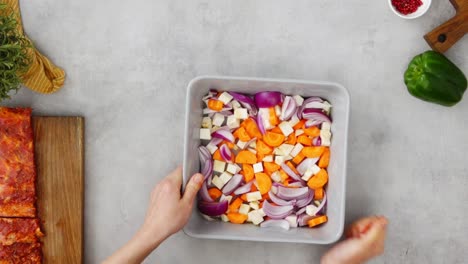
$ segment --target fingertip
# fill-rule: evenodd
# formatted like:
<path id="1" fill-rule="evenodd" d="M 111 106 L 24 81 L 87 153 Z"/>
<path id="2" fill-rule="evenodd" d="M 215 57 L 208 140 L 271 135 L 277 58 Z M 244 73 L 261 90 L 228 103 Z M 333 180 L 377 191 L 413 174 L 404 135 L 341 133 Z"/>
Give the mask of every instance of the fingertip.
<path id="1" fill-rule="evenodd" d="M 196 173 L 196 174 L 192 176 L 191 181 L 192 181 L 198 186 L 200 186 L 202 183 L 204 179 L 204 176 L 202 174 L 198 173 Z"/>

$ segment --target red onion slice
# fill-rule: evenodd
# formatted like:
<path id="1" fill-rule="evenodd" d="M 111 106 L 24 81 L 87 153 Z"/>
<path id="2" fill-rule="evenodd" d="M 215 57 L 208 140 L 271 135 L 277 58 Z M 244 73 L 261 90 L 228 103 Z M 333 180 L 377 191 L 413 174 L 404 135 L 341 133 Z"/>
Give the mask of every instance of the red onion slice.
<path id="1" fill-rule="evenodd" d="M 253 143 L 258 139 L 256 138 L 252 138 L 251 140 L 247 141 L 243 148 L 242 147 L 243 150 L 246 149 Z"/>
<path id="2" fill-rule="evenodd" d="M 296 213 L 296 215 L 300 215 L 304 213 L 305 213 L 306 209 L 306 207 L 303 207 L 299 209 Z"/>
<path id="3" fill-rule="evenodd" d="M 199 193 L 200 197 L 203 201 L 210 202 L 214 202 L 214 201 L 211 197 L 208 192 L 207 184 L 206 181 L 204 181 L 201 188 L 200 189 Z"/>
<path id="4" fill-rule="evenodd" d="M 279 92 L 269 91 L 265 92 L 262 92 L 256 93 L 254 97 L 255 99 L 256 106 L 260 108 L 268 108 L 273 107 L 280 104 L 283 100 L 283 94 Z"/>
<path id="5" fill-rule="evenodd" d="M 317 109 L 305 108 L 302 113 L 302 118 L 305 119 L 314 120 L 324 122 L 330 122 L 331 124 L 331 120 L 321 109 Z"/>
<path id="6" fill-rule="evenodd" d="M 311 120 L 307 120 L 305 124 L 305 127 L 308 128 L 315 126 L 318 126 L 324 122 L 320 120 L 310 119 Z"/>
<path id="7" fill-rule="evenodd" d="M 293 207 L 292 205 L 282 206 L 274 206 L 270 204 L 266 199 L 263 204 L 263 210 L 266 215 L 273 219 L 283 219 L 290 214 L 293 209 Z"/>
<path id="8" fill-rule="evenodd" d="M 264 120 L 262 114 L 258 113 L 257 115 L 256 122 L 257 120 L 257 125 L 261 133 L 264 134 L 266 133 L 266 130 L 264 126 Z"/>
<path id="9" fill-rule="evenodd" d="M 215 146 L 216 146 L 224 140 L 220 138 L 212 138 L 210 142 L 208 143 Z"/>
<path id="10" fill-rule="evenodd" d="M 243 106 L 251 112 L 251 115 L 256 115 L 258 111 L 258 110 L 255 104 L 254 100 L 252 100 L 249 96 L 242 94 L 234 92 L 229 92 L 229 94 Z"/>
<path id="11" fill-rule="evenodd" d="M 198 208 L 200 211 L 202 213 L 209 216 L 218 216 L 223 214 L 227 211 L 228 207 L 228 202 L 229 201 L 225 200 L 221 202 L 211 202 L 199 201 L 198 204 Z"/>
<path id="12" fill-rule="evenodd" d="M 309 187 L 293 188 L 289 188 L 281 186 L 278 186 L 278 189 L 277 196 L 282 199 L 287 200 L 302 199 L 308 196 L 309 192 Z"/>
<path id="13" fill-rule="evenodd" d="M 307 105 L 308 105 L 312 102 L 323 102 L 323 100 L 319 97 L 310 97 L 306 99 L 305 100 L 301 106 L 299 107 L 298 114 L 299 119 L 302 119 L 302 114 L 304 109 L 308 108 Z"/>
<path id="14" fill-rule="evenodd" d="M 260 225 L 260 227 L 264 228 L 269 227 L 277 227 L 281 228 L 285 230 L 289 230 L 290 226 L 289 222 L 286 220 L 269 220 L 262 222 Z"/>
<path id="15" fill-rule="evenodd" d="M 232 163 L 233 154 L 232 153 L 228 146 L 225 144 L 224 144 L 219 148 L 221 157 L 227 162 L 230 163 Z"/>
<path id="16" fill-rule="evenodd" d="M 251 181 L 243 185 L 234 191 L 234 194 L 237 195 L 242 195 L 242 194 L 250 192 L 252 184 L 253 184 L 253 181 Z"/>
<path id="17" fill-rule="evenodd" d="M 304 182 L 302 182 L 296 181 L 298 182 L 293 182 L 288 184 L 288 187 L 295 187 L 293 188 L 298 187 L 305 187 L 305 186 Z"/>
<path id="18" fill-rule="evenodd" d="M 296 201 L 297 200 L 293 200 L 287 201 L 282 199 L 278 197 L 271 191 L 268 193 L 270 198 L 272 202 L 281 206 L 291 205 L 295 205 Z"/>
<path id="19" fill-rule="evenodd" d="M 233 191 L 237 189 L 242 182 L 243 180 L 243 176 L 240 174 L 235 174 L 226 184 L 223 188 L 222 190 L 223 194 L 228 195 L 230 195 Z"/>
<path id="20" fill-rule="evenodd" d="M 235 139 L 233 135 L 229 129 L 230 128 L 225 127 L 221 127 L 221 128 L 215 131 L 210 135 L 215 138 L 220 138 L 228 141 L 234 143 Z"/>
<path id="21" fill-rule="evenodd" d="M 287 120 L 289 120 L 295 113 L 297 106 L 297 104 L 295 100 L 290 96 L 286 96 L 283 103 L 281 111 L 280 119 L 284 121 Z"/>
<path id="22" fill-rule="evenodd" d="M 304 213 L 298 216 L 298 226 L 306 226 L 308 221 L 316 217 L 317 216 L 310 216 Z"/>
<path id="23" fill-rule="evenodd" d="M 324 196 L 322 200 L 320 205 L 319 205 L 317 210 L 317 214 L 324 213 L 325 209 L 326 209 L 327 197 L 325 190 L 324 192 Z"/>
<path id="24" fill-rule="evenodd" d="M 314 190 L 310 189 L 309 188 L 308 194 L 307 196 L 297 201 L 295 205 L 298 208 L 304 208 L 312 202 L 314 197 Z"/>
<path id="25" fill-rule="evenodd" d="M 313 137 L 312 144 L 315 146 L 321 146 L 321 138 L 319 137 L 315 137 L 314 139 Z"/>
<path id="26" fill-rule="evenodd" d="M 287 174 L 292 178 L 297 181 L 303 182 L 303 181 L 300 176 L 295 173 L 288 165 L 285 164 L 287 163 L 283 163 L 282 165 L 281 163 L 281 167 L 286 173 Z"/>
<path id="27" fill-rule="evenodd" d="M 199 154 L 201 166 L 201 174 L 204 175 L 205 179 L 205 180 L 211 176 L 213 172 L 213 162 L 211 154 L 208 149 L 204 146 L 200 146 L 199 149 Z"/>
<path id="28" fill-rule="evenodd" d="M 315 165 L 319 158 L 306 158 L 308 159 L 304 159 L 296 168 L 297 171 L 302 175 L 304 175 L 305 172 L 314 165 Z"/>

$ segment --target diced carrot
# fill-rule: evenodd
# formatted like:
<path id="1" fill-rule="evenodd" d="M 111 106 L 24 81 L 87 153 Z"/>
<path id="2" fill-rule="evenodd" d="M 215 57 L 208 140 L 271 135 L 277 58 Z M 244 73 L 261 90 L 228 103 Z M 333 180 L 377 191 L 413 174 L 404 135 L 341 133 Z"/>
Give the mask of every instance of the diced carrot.
<path id="1" fill-rule="evenodd" d="M 241 150 L 237 155 L 234 162 L 243 164 L 244 163 L 249 164 L 253 164 L 257 163 L 257 158 L 255 154 L 247 150 Z"/>
<path id="2" fill-rule="evenodd" d="M 262 195 L 262 200 L 270 200 L 270 198 L 268 193 L 266 193 Z"/>
<path id="3" fill-rule="evenodd" d="M 244 127 L 241 127 L 234 131 L 233 135 L 238 138 L 239 138 L 239 140 L 246 142 L 250 140 L 251 138 Z"/>
<path id="4" fill-rule="evenodd" d="M 265 171 L 270 174 L 279 170 L 280 168 L 280 166 L 275 163 L 271 162 L 263 162 L 263 166 Z"/>
<path id="5" fill-rule="evenodd" d="M 283 182 L 282 182 L 284 186 L 288 187 L 290 183 L 290 178 L 285 179 Z"/>
<path id="6" fill-rule="evenodd" d="M 303 145 L 308 146 L 312 146 L 312 139 L 311 139 L 306 135 L 302 134 L 304 135 L 299 135 L 297 138 L 297 142 L 302 144 Z"/>
<path id="7" fill-rule="evenodd" d="M 257 155 L 257 162 L 262 162 L 265 156 L 264 154 L 257 152 L 256 157 Z"/>
<path id="8" fill-rule="evenodd" d="M 222 192 L 217 188 L 210 188 L 209 190 L 208 188 L 208 193 L 210 197 L 214 200 L 217 200 L 220 196 L 221 198 Z"/>
<path id="9" fill-rule="evenodd" d="M 222 110 L 224 105 L 223 102 L 215 99 L 209 99 L 207 105 L 209 109 L 216 111 L 220 111 Z"/>
<path id="10" fill-rule="evenodd" d="M 280 169 L 279 172 L 280 172 L 281 182 L 283 182 L 287 181 L 289 177 L 286 172 L 282 169 Z"/>
<path id="11" fill-rule="evenodd" d="M 293 127 L 294 130 L 297 130 L 303 128 L 304 124 L 305 126 L 306 120 L 303 119 L 295 125 Z"/>
<path id="12" fill-rule="evenodd" d="M 258 191 L 257 186 L 256 188 L 255 184 L 252 184 L 251 187 L 250 192 L 254 192 Z"/>
<path id="13" fill-rule="evenodd" d="M 312 189 L 318 189 L 323 187 L 328 181 L 328 174 L 326 170 L 322 169 L 320 171 L 308 180 L 307 185 Z"/>
<path id="14" fill-rule="evenodd" d="M 236 224 L 242 224 L 247 220 L 248 216 L 243 214 L 237 213 L 228 213 L 227 216 L 230 222 Z"/>
<path id="15" fill-rule="evenodd" d="M 233 213 L 238 212 L 238 210 L 243 203 L 244 202 L 241 198 L 237 197 L 229 206 L 229 212 Z"/>
<path id="16" fill-rule="evenodd" d="M 219 149 L 215 151 L 213 155 L 213 159 L 216 160 L 223 161 L 223 162 L 225 161 L 222 157 L 220 153 Z"/>
<path id="17" fill-rule="evenodd" d="M 251 118 L 248 118 L 242 122 L 241 126 L 243 126 L 250 137 L 252 138 L 257 137 L 255 138 L 260 139 L 262 138 L 262 134 L 259 129 L 256 122 Z"/>
<path id="18" fill-rule="evenodd" d="M 314 199 L 317 200 L 322 200 L 324 196 L 324 189 L 322 188 L 318 188 L 320 189 L 315 189 L 314 192 Z"/>
<path id="19" fill-rule="evenodd" d="M 328 221 L 328 219 L 326 215 L 322 215 L 324 216 L 313 217 L 315 218 L 310 219 L 307 223 L 310 228 L 311 228 L 324 223 Z"/>
<path id="20" fill-rule="evenodd" d="M 254 171 L 252 165 L 248 164 L 244 164 L 241 166 L 243 166 L 242 170 L 243 174 L 241 173 L 244 177 L 245 182 L 250 182 L 254 177 Z"/>
<path id="21" fill-rule="evenodd" d="M 305 158 L 304 154 L 300 153 L 297 156 L 296 154 L 296 158 L 295 156 L 292 161 L 297 165 L 299 165 Z"/>
<path id="22" fill-rule="evenodd" d="M 271 132 L 266 132 L 263 139 L 266 144 L 272 147 L 277 147 L 283 144 L 285 137 L 283 134 Z"/>
<path id="23" fill-rule="evenodd" d="M 301 174 L 296 170 L 296 168 L 292 163 L 291 161 L 287 161 L 286 164 L 289 168 L 291 168 L 292 171 L 299 175 Z"/>
<path id="24" fill-rule="evenodd" d="M 257 173 L 256 172 L 255 177 L 257 184 L 259 190 L 262 195 L 266 193 L 270 190 L 272 186 L 272 182 L 270 177 L 267 174 L 263 173 Z"/>
<path id="25" fill-rule="evenodd" d="M 285 143 L 293 145 L 295 145 L 297 140 L 295 134 L 296 133 L 291 133 L 286 140 L 286 142 Z"/>
<path id="26" fill-rule="evenodd" d="M 326 148 L 323 153 L 318 162 L 318 166 L 321 168 L 327 168 L 329 164 L 330 156 L 330 149 L 328 148 Z"/>
<path id="27" fill-rule="evenodd" d="M 272 131 L 270 132 L 282 134 L 282 132 L 280 128 L 276 126 L 277 127 L 275 127 L 269 131 Z"/>
<path id="28" fill-rule="evenodd" d="M 301 152 L 307 157 L 310 158 L 319 158 L 325 150 L 325 147 L 321 146 L 316 146 L 314 147 L 304 147 Z"/>
<path id="29" fill-rule="evenodd" d="M 317 137 L 320 136 L 320 129 L 318 127 L 314 126 L 312 127 L 303 129 L 304 133 L 309 136 L 313 138 L 313 137 Z"/>
<path id="30" fill-rule="evenodd" d="M 264 207 L 263 206 L 263 201 L 264 203 L 263 199 L 261 202 L 260 200 L 259 207 L 260 208 Z"/>
<path id="31" fill-rule="evenodd" d="M 270 107 L 269 110 L 269 121 L 271 125 L 275 126 L 279 124 L 279 120 L 276 114 L 275 108 L 274 107 Z"/>
<path id="32" fill-rule="evenodd" d="M 247 201 L 247 197 L 246 194 L 242 194 L 240 197 L 243 201 Z"/>
<path id="33" fill-rule="evenodd" d="M 264 141 L 261 140 L 257 140 L 256 145 L 256 150 L 257 152 L 265 155 L 269 155 L 273 153 L 273 148 L 267 145 Z"/>

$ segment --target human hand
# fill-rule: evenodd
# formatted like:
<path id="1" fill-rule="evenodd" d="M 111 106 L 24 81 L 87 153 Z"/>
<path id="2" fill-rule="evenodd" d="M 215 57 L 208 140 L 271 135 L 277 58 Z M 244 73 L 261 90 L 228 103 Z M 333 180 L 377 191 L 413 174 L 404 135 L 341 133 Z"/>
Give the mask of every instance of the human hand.
<path id="1" fill-rule="evenodd" d="M 386 218 L 382 216 L 375 216 L 361 219 L 352 224 L 348 229 L 346 234 L 347 239 L 341 242 L 340 242 L 327 252 L 322 258 L 321 263 L 324 264 L 360 264 L 380 255 L 384 252 L 384 246 L 386 234 L 386 229 L 388 222 Z"/>
<path id="2" fill-rule="evenodd" d="M 192 176 L 185 189 L 183 196 L 181 197 L 180 191 L 182 183 L 182 170 L 180 167 L 172 172 L 156 185 L 151 194 L 150 201 L 144 223 L 140 230 L 141 234 L 153 243 L 157 244 L 164 240 L 171 235 L 177 232 L 183 228 L 187 222 L 191 213 L 196 195 L 202 184 L 204 179 L 203 175 L 198 173 Z"/>

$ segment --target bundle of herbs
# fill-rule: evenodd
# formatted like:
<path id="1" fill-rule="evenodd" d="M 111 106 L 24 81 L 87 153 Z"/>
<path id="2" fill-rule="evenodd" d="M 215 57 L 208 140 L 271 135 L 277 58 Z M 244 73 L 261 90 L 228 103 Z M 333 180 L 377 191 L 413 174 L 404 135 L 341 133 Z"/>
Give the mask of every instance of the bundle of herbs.
<path id="1" fill-rule="evenodd" d="M 18 20 L 13 12 L 9 12 L 9 7 L 5 4 L 0 4 L 0 101 L 10 98 L 11 92 L 16 91 L 20 88 L 21 82 L 21 75 L 27 71 L 30 64 L 30 60 L 27 53 L 28 49 L 32 45 L 28 39 L 19 31 Z"/>

